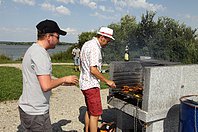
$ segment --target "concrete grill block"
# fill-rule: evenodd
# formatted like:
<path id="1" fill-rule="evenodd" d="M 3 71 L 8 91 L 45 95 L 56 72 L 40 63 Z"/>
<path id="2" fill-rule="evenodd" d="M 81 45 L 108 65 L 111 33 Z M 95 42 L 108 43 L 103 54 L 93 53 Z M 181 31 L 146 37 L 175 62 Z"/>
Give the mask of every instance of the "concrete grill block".
<path id="1" fill-rule="evenodd" d="M 146 111 L 149 113 L 154 113 L 154 115 L 164 114 L 161 112 L 168 109 L 175 104 L 177 104 L 179 103 L 179 99 L 178 98 L 180 95 L 180 89 L 181 83 L 180 85 L 181 79 L 181 73 L 182 67 L 180 66 L 167 66 L 163 67 L 146 67 L 144 76 L 145 74 L 144 80 L 145 80 L 144 84 L 143 101 L 142 110 Z"/>
<path id="2" fill-rule="evenodd" d="M 198 65 L 185 65 L 181 68 L 183 68 L 182 71 L 181 84 L 180 89 L 181 89 L 180 93 L 180 97 L 187 95 L 191 95 L 198 94 Z"/>
<path id="3" fill-rule="evenodd" d="M 189 95 L 193 95 L 198 93 L 198 64 L 190 65 L 179 65 L 151 66 L 142 67 L 140 71 L 143 73 L 140 77 L 143 84 L 143 96 L 142 107 L 138 108 L 131 104 L 123 105 L 127 103 L 126 102 L 117 98 L 113 97 L 108 100 L 108 104 L 119 110 L 139 119 L 146 123 L 150 124 L 146 131 L 149 132 L 164 131 L 169 132 L 174 131 L 178 132 L 179 118 L 179 104 L 180 104 L 179 100 L 182 96 Z M 141 67 L 138 62 L 113 62 L 110 66 L 110 76 L 112 80 L 116 72 L 127 72 L 129 73 L 138 67 Z M 159 130 L 158 128 L 161 128 L 165 130 Z M 111 89 L 109 92 L 111 93 Z"/>
<path id="4" fill-rule="evenodd" d="M 147 67 L 145 68 L 144 79 L 144 84 L 143 99 L 142 110 L 146 111 L 149 113 L 154 113 L 154 115 L 158 115 L 162 114 L 162 117 L 165 117 L 168 111 L 173 105 L 181 103 L 179 101 L 180 96 L 189 95 L 193 94 L 198 93 L 198 88 L 197 90 L 198 82 L 198 65 L 175 65 L 173 66 L 152 67 Z"/>

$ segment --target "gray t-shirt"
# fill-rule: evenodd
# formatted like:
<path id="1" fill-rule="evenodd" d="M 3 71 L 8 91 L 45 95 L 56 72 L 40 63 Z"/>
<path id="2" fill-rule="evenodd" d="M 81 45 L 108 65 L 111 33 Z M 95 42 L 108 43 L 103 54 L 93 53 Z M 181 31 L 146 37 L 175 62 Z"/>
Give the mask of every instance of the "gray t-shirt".
<path id="1" fill-rule="evenodd" d="M 49 101 L 51 93 L 51 91 L 43 92 L 39 83 L 38 78 L 37 80 L 37 75 L 51 75 L 52 69 L 51 63 L 51 59 L 47 51 L 42 47 L 38 44 L 34 43 L 26 52 L 24 56 L 22 64 L 23 84 L 23 91 L 21 96 L 19 100 L 19 105 L 21 109 L 25 112 L 30 115 L 40 115 L 49 112 Z"/>

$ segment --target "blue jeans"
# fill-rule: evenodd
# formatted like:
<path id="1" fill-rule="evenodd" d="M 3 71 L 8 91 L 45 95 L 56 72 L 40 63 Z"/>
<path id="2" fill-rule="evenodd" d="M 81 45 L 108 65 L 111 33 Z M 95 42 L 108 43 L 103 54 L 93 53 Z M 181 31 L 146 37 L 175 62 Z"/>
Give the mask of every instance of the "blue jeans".
<path id="1" fill-rule="evenodd" d="M 80 64 L 80 58 L 78 57 L 74 57 L 74 64 L 75 66 L 79 66 Z"/>

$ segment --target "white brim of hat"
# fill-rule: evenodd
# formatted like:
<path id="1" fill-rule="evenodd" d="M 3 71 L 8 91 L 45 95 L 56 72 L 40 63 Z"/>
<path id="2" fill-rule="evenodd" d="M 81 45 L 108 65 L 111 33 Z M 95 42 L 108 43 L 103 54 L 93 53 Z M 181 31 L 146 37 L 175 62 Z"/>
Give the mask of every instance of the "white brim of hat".
<path id="1" fill-rule="evenodd" d="M 106 34 L 103 34 L 99 32 L 96 33 L 101 35 L 104 36 L 105 36 L 112 39 L 112 40 L 116 40 L 111 36 Z"/>

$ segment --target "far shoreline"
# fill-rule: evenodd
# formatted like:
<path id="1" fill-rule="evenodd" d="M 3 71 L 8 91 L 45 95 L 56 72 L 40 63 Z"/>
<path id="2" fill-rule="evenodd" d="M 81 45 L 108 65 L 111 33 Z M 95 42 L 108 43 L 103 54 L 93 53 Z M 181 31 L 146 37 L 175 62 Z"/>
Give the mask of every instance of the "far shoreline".
<path id="1" fill-rule="evenodd" d="M 32 45 L 34 43 L 36 42 L 20 42 L 6 41 L 0 41 L 0 45 Z M 74 45 L 78 43 L 72 43 L 64 42 L 60 42 L 59 45 Z"/>

